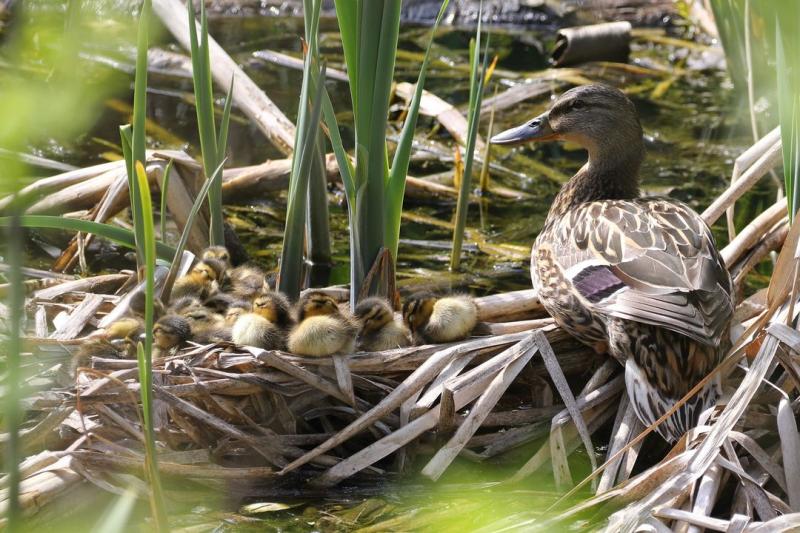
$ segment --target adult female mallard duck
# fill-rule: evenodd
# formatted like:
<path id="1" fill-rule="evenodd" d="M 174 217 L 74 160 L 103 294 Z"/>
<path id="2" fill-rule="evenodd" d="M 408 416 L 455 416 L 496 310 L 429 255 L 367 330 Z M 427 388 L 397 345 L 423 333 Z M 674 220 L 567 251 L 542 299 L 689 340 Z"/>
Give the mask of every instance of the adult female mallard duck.
<path id="1" fill-rule="evenodd" d="M 511 144 L 529 141 L 566 140 L 579 144 L 588 151 L 588 162 L 564 185 L 556 197 L 532 250 L 532 281 L 545 308 L 564 329 L 599 352 L 607 352 L 624 364 L 627 391 L 638 417 L 647 425 L 657 420 L 717 365 L 729 344 L 728 331 L 733 309 L 730 278 L 707 225 L 689 206 L 668 198 L 639 198 L 639 169 L 644 156 L 642 131 L 634 105 L 620 90 L 602 85 L 586 85 L 567 91 L 543 114 L 518 127 L 494 136 L 492 143 Z M 675 441 L 688 429 L 696 425 L 701 412 L 714 404 L 721 385 L 715 378 L 657 429 L 668 440 Z"/>

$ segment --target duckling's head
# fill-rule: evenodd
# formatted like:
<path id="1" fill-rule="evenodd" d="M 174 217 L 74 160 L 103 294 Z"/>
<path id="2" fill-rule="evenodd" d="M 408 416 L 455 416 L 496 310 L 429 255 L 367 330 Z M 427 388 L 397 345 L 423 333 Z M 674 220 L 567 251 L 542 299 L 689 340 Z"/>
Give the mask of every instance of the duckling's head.
<path id="1" fill-rule="evenodd" d="M 338 315 L 340 312 L 337 302 L 329 295 L 321 291 L 309 291 L 302 295 L 298 303 L 298 310 L 297 317 L 298 321 L 302 321 L 311 316 L 328 315 Z"/>
<path id="2" fill-rule="evenodd" d="M 386 325 L 394 320 L 394 314 L 388 302 L 384 299 L 377 297 L 371 297 L 363 300 L 357 305 L 354 313 L 356 318 L 361 326 L 362 332 L 371 332 L 378 331 Z"/>
<path id="3" fill-rule="evenodd" d="M 409 297 L 405 302 L 402 309 L 403 319 L 411 332 L 415 333 L 425 326 L 429 321 L 435 304 L 437 299 L 434 295 L 426 293 L 420 293 Z"/>
<path id="4" fill-rule="evenodd" d="M 198 278 L 204 281 L 221 281 L 225 271 L 225 265 L 219 260 L 211 258 L 201 260 L 192 269 L 191 273 Z"/>
<path id="5" fill-rule="evenodd" d="M 168 350 L 183 343 L 189 339 L 191 335 L 191 327 L 189 321 L 183 317 L 176 315 L 165 315 L 155 323 L 153 331 L 153 338 L 155 346 L 164 350 Z"/>
<path id="6" fill-rule="evenodd" d="M 574 142 L 588 150 L 590 163 L 595 165 L 606 162 L 633 158 L 640 163 L 643 156 L 642 130 L 634 104 L 619 89 L 601 84 L 591 84 L 573 88 L 558 97 L 548 111 L 519 126 L 502 132 L 492 137 L 491 142 L 495 144 L 515 144 L 532 141 L 566 140 Z"/>
<path id="7" fill-rule="evenodd" d="M 191 310 L 204 307 L 198 298 L 191 296 L 184 296 L 172 302 L 168 311 L 174 314 L 184 315 Z"/>
<path id="8" fill-rule="evenodd" d="M 236 300 L 230 304 L 224 314 L 225 322 L 227 326 L 232 326 L 241 315 L 250 311 L 252 307 L 249 301 L 241 300 Z"/>
<path id="9" fill-rule="evenodd" d="M 219 261 L 228 266 L 231 264 L 231 260 L 230 253 L 225 246 L 210 246 L 204 250 L 201 255 L 202 260 L 210 259 L 214 259 Z"/>
<path id="10" fill-rule="evenodd" d="M 200 306 L 198 307 L 192 308 L 183 313 L 183 317 L 187 320 L 192 328 L 202 328 L 217 325 L 220 320 L 220 316 L 207 308 Z"/>
<path id="11" fill-rule="evenodd" d="M 258 294 L 252 303 L 252 311 L 257 314 L 265 318 L 274 324 L 282 327 L 290 325 L 292 320 L 291 315 L 291 307 L 287 298 L 279 292 L 272 291 L 269 291 Z"/>
<path id="12" fill-rule="evenodd" d="M 139 337 L 143 330 L 143 323 L 138 319 L 131 317 L 124 317 L 108 325 L 105 332 L 105 337 L 108 339 L 122 339 Z"/>

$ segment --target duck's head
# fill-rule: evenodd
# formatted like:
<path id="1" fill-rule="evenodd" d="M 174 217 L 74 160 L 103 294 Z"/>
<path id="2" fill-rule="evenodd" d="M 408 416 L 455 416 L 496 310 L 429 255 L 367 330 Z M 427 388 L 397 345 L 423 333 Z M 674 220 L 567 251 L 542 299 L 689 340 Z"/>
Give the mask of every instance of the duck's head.
<path id="1" fill-rule="evenodd" d="M 202 260 L 195 265 L 191 271 L 194 276 L 204 281 L 221 281 L 225 271 L 225 264 L 219 260 L 211 258 L 207 258 Z"/>
<path id="2" fill-rule="evenodd" d="M 197 328 L 216 327 L 223 321 L 222 316 L 202 306 L 198 307 L 194 307 L 189 309 L 182 314 L 182 317 L 186 319 L 192 328 Z"/>
<path id="3" fill-rule="evenodd" d="M 210 246 L 203 251 L 201 257 L 202 260 L 210 259 L 214 259 L 219 261 L 226 265 L 231 265 L 231 260 L 230 253 L 225 246 Z"/>
<path id="4" fill-rule="evenodd" d="M 595 159 L 626 157 L 629 153 L 641 158 L 642 146 L 642 130 L 635 107 L 620 89 L 600 84 L 591 84 L 573 88 L 558 97 L 548 111 L 519 126 L 494 135 L 490 141 L 494 144 L 509 145 L 527 142 L 537 142 L 555 140 L 571 141 L 588 150 L 591 162 Z"/>
<path id="5" fill-rule="evenodd" d="M 226 325 L 232 326 L 241 315 L 250 311 L 252 307 L 249 301 L 241 300 L 236 300 L 229 305 L 224 315 Z"/>
<path id="6" fill-rule="evenodd" d="M 312 316 L 327 315 L 335 315 L 340 313 L 337 302 L 329 295 L 321 291 L 308 291 L 301 296 L 297 306 L 298 310 L 297 317 L 298 321 L 302 321 Z"/>
<path id="7" fill-rule="evenodd" d="M 363 332 L 371 332 L 378 331 L 387 324 L 394 320 L 393 310 L 385 299 L 376 297 L 371 297 L 363 300 L 357 305 L 354 314 L 360 325 Z"/>
<path id="8" fill-rule="evenodd" d="M 291 315 L 290 304 L 287 298 L 281 293 L 272 291 L 267 291 L 259 294 L 254 300 L 252 306 L 252 311 L 257 314 L 265 318 L 274 324 L 282 327 L 290 325 L 291 321 Z"/>
<path id="9" fill-rule="evenodd" d="M 411 296 L 405 301 L 402 311 L 404 321 L 411 332 L 415 333 L 429 322 L 435 304 L 437 299 L 434 295 L 427 293 L 420 293 Z"/>
<path id="10" fill-rule="evenodd" d="M 153 329 L 153 337 L 154 343 L 159 349 L 168 350 L 183 343 L 189 339 L 191 335 L 191 327 L 188 320 L 178 315 L 165 315 L 156 322 Z"/>

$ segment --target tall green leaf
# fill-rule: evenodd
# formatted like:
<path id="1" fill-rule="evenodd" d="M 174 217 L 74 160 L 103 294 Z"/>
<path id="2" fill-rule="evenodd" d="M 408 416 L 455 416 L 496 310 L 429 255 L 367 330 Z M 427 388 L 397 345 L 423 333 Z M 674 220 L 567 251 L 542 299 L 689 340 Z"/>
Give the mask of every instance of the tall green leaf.
<path id="1" fill-rule="evenodd" d="M 796 55 L 800 41 L 800 8 L 795 2 L 789 2 L 776 7 L 776 60 L 779 118 L 783 151 L 785 188 L 790 218 L 792 220 L 800 205 L 800 138 L 800 67 Z"/>
<path id="2" fill-rule="evenodd" d="M 21 227 L 46 229 L 67 230 L 85 233 L 90 233 L 102 237 L 119 245 L 132 249 L 137 247 L 134 233 L 129 230 L 108 224 L 85 220 L 66 218 L 60 216 L 38 215 L 21 215 L 18 222 Z M 175 254 L 175 249 L 158 241 L 156 247 L 158 258 L 167 261 L 171 261 Z M 13 217 L 0 217 L 0 227 L 11 227 L 14 223 Z"/>
<path id="3" fill-rule="evenodd" d="M 460 186 L 456 212 L 456 217 L 451 254 L 450 266 L 451 270 L 458 270 L 460 263 L 461 253 L 469 203 L 472 179 L 472 169 L 479 122 L 481 104 L 485 79 L 484 74 L 487 70 L 489 37 L 488 36 L 483 54 L 482 66 L 479 70 L 480 54 L 482 6 L 482 1 L 480 2 L 478 16 L 478 22 L 475 39 L 470 44 L 471 73 L 470 84 L 470 93 L 468 111 L 468 130 L 465 154 L 464 173 Z"/>
<path id="4" fill-rule="evenodd" d="M 137 161 L 135 171 L 142 199 L 140 217 L 143 222 L 144 241 L 142 247 L 145 264 L 145 306 L 144 321 L 145 341 L 137 345 L 137 349 L 145 438 L 146 463 L 150 488 L 150 503 L 154 518 L 160 531 L 168 530 L 163 494 L 158 465 L 153 414 L 153 398 L 152 359 L 155 291 L 155 275 L 156 245 L 151 196 L 146 172 L 141 162 Z"/>

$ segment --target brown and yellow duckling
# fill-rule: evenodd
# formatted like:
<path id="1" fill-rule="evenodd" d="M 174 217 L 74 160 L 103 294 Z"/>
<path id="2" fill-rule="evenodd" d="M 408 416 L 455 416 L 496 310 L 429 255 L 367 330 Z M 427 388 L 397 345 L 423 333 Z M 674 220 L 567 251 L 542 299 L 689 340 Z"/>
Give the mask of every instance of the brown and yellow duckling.
<path id="1" fill-rule="evenodd" d="M 106 340 L 116 340 L 128 339 L 137 341 L 144 332 L 144 321 L 140 318 L 133 316 L 127 316 L 113 322 L 106 327 L 103 335 Z"/>
<path id="2" fill-rule="evenodd" d="M 492 143 L 511 144 L 529 141 L 565 140 L 575 142 L 588 151 L 588 162 L 564 185 L 551 206 L 543 228 L 533 245 L 531 267 L 533 285 L 538 291 L 540 301 L 561 327 L 598 352 L 607 352 L 625 365 L 626 390 L 640 420 L 648 426 L 668 411 L 718 364 L 727 349 L 729 326 L 733 311 L 731 281 L 708 226 L 692 208 L 674 199 L 639 197 L 639 170 L 644 157 L 642 129 L 634 105 L 620 90 L 602 85 L 586 85 L 569 90 L 556 100 L 550 110 L 521 126 L 496 135 Z M 673 442 L 697 423 L 700 413 L 714 405 L 720 389 L 718 376 L 658 427 L 660 435 Z"/>
<path id="3" fill-rule="evenodd" d="M 279 292 L 268 291 L 260 294 L 253 302 L 251 311 L 243 314 L 236 320 L 232 328 L 232 341 L 237 344 L 257 347 L 270 350 L 285 350 L 287 346 L 287 338 L 294 321 L 291 314 L 291 307 L 287 298 Z"/>
<path id="4" fill-rule="evenodd" d="M 73 355 L 69 367 L 69 375 L 73 377 L 76 375 L 78 368 L 85 367 L 90 367 L 93 358 L 106 359 L 136 359 L 136 347 L 134 342 L 130 339 L 115 340 L 111 341 L 105 338 L 93 338 L 82 343 L 78 349 Z"/>
<path id="5" fill-rule="evenodd" d="M 240 316 L 251 311 L 253 306 L 251 302 L 239 299 L 231 302 L 224 314 L 225 322 L 227 326 L 232 327 Z"/>
<path id="6" fill-rule="evenodd" d="M 163 355 L 178 347 L 191 339 L 192 331 L 189 321 L 185 318 L 178 315 L 168 314 L 162 317 L 154 324 L 153 333 L 153 343 L 155 348 Z"/>
<path id="7" fill-rule="evenodd" d="M 403 319 L 417 342 L 426 343 L 440 343 L 457 341 L 469 337 L 477 322 L 477 309 L 473 299 L 465 295 L 457 295 L 438 298 L 430 294 L 416 294 L 405 301 L 403 308 Z"/>
<path id="8" fill-rule="evenodd" d="M 288 339 L 288 348 L 290 352 L 300 355 L 318 357 L 323 357 L 335 354 L 349 354 L 354 352 L 356 336 L 358 332 L 358 327 L 350 316 L 341 311 L 336 301 L 328 295 L 320 291 L 308 291 L 301 298 L 297 305 L 297 324 L 291 332 Z"/>
<path id="9" fill-rule="evenodd" d="M 231 340 L 231 331 L 225 321 L 225 318 L 221 315 L 200 305 L 191 307 L 184 311 L 181 316 L 187 320 L 191 328 L 191 332 L 192 340 L 199 343 L 211 343 Z"/>
<path id="10" fill-rule="evenodd" d="M 223 279 L 225 275 L 226 267 L 224 263 L 211 257 L 200 261 L 195 265 L 188 274 L 177 279 L 174 284 L 171 294 L 171 299 L 178 299 L 188 296 L 192 296 L 203 300 L 207 298 L 217 291 L 220 283 Z"/>
<path id="11" fill-rule="evenodd" d="M 386 299 L 375 297 L 362 300 L 355 308 L 355 317 L 360 326 L 357 342 L 358 349 L 364 351 L 380 351 L 409 346 L 412 342 L 411 333 L 405 325 L 396 321 L 393 310 Z"/>

